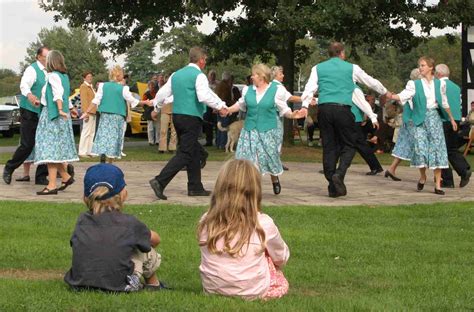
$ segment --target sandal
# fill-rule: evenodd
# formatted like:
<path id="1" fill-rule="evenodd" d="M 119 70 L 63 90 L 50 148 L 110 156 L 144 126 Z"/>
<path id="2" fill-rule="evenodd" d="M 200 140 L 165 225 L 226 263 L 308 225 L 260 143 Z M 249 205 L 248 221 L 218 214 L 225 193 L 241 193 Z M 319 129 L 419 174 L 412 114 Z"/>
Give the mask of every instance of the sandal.
<path id="1" fill-rule="evenodd" d="M 30 182 L 30 176 L 25 176 L 15 179 L 15 181 L 20 182 Z"/>
<path id="2" fill-rule="evenodd" d="M 58 190 L 56 189 L 51 190 L 46 187 L 41 191 L 36 192 L 37 195 L 56 195 L 58 194 Z"/>
<path id="3" fill-rule="evenodd" d="M 66 189 L 69 185 L 73 184 L 75 181 L 72 176 L 65 182 L 62 182 L 60 187 L 56 190 L 61 191 L 62 191 Z"/>

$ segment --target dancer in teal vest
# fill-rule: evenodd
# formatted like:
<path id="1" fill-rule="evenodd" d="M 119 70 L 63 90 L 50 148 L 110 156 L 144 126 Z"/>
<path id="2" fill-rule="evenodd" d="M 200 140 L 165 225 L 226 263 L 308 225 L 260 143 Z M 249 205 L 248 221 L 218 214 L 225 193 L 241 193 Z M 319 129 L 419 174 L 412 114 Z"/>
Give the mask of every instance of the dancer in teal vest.
<path id="1" fill-rule="evenodd" d="M 43 106 L 39 119 L 35 142 L 35 164 L 47 164 L 48 170 L 48 176 L 49 184 L 41 191 L 37 192 L 38 195 L 52 195 L 64 190 L 75 181 L 73 178 L 66 170 L 66 164 L 70 162 L 74 162 L 79 160 L 76 150 L 69 107 L 69 102 L 70 86 L 63 55 L 58 51 L 53 50 L 48 53 L 46 66 L 48 73 L 47 82 L 43 88 L 42 92 L 41 103 Z M 58 188 L 56 184 L 56 179 L 59 172 L 63 184 Z"/>
<path id="2" fill-rule="evenodd" d="M 158 198 L 164 200 L 168 199 L 163 192 L 165 188 L 178 172 L 186 167 L 188 178 L 188 196 L 210 196 L 210 191 L 205 190 L 201 180 L 201 169 L 205 166 L 207 153 L 198 141 L 203 125 L 203 116 L 206 105 L 219 112 L 224 117 L 228 112 L 225 104 L 209 87 L 209 83 L 206 76 L 202 71 L 206 66 L 207 54 L 202 48 L 192 47 L 189 53 L 189 64 L 172 74 L 165 85 L 161 87 L 153 101 L 157 111 L 163 106 L 166 98 L 173 95 L 173 122 L 178 138 L 179 145 L 176 154 L 155 178 L 149 181 L 151 187 Z"/>
<path id="3" fill-rule="evenodd" d="M 296 103 L 300 103 L 301 101 L 301 97 L 299 96 L 295 96 L 288 92 L 283 84 L 284 78 L 283 66 L 273 66 L 271 69 L 272 83 L 276 84 L 278 88 L 283 88 L 285 93 L 286 93 L 286 101 L 289 102 Z M 279 150 L 280 156 L 284 137 L 284 131 L 283 118 L 278 118 L 278 127 L 281 133 L 281 141 L 279 146 Z M 288 170 L 288 166 L 287 168 L 283 163 L 282 166 L 284 170 Z"/>
<path id="4" fill-rule="evenodd" d="M 319 90 L 318 103 L 318 120 L 323 146 L 323 167 L 325 176 L 328 182 L 328 193 L 330 197 L 346 196 L 347 192 L 344 182 L 345 175 L 355 154 L 355 146 L 356 136 L 354 116 L 351 112 L 353 89 L 356 82 L 361 83 L 376 91 L 380 94 L 389 94 L 384 86 L 377 80 L 368 75 L 358 66 L 345 61 L 345 55 L 344 46 L 338 42 L 332 42 L 328 49 L 330 59 L 318 64 L 312 68 L 310 76 L 301 97 L 303 101 L 303 108 L 307 108 L 315 92 Z"/>
<path id="5" fill-rule="evenodd" d="M 401 181 L 401 179 L 396 176 L 396 170 L 402 160 L 411 161 L 414 151 L 414 125 L 412 119 L 411 119 L 413 103 L 411 100 L 403 104 L 402 123 L 400 127 L 396 143 L 392 152 L 392 155 L 394 158 L 390 167 L 386 170 L 384 175 L 386 178 L 390 178 L 394 181 Z M 421 78 L 420 72 L 418 68 L 416 68 L 411 71 L 410 78 L 413 81 Z"/>
<path id="6" fill-rule="evenodd" d="M 406 88 L 401 93 L 393 95 L 389 98 L 405 103 L 411 100 L 413 101 L 413 108 L 411 116 L 415 127 L 414 132 L 414 152 L 411 162 L 411 166 L 419 168 L 420 176 L 417 186 L 418 191 L 423 190 L 427 178 L 426 173 L 427 168 L 434 169 L 435 181 L 436 184 L 434 190 L 435 194 L 444 195 L 445 193 L 441 188 L 441 169 L 448 167 L 448 161 L 447 152 L 442 125 L 441 114 L 447 114 L 455 132 L 457 129 L 457 125 L 452 115 L 448 104 L 441 94 L 440 81 L 434 78 L 434 60 L 427 57 L 421 57 L 418 61 L 419 69 L 422 79 L 408 82 Z"/>
<path id="7" fill-rule="evenodd" d="M 459 185 L 461 188 L 466 186 L 469 182 L 471 175 L 471 169 L 469 164 L 459 149 L 464 143 L 460 138 L 457 132 L 453 130 L 450 124 L 447 120 L 443 120 L 443 128 L 447 147 L 448 159 L 451 167 L 444 169 L 442 169 L 442 186 L 453 188 L 454 186 L 454 181 L 451 166 L 455 170 L 461 179 Z M 437 64 L 435 70 L 435 75 L 441 82 L 441 93 L 446 95 L 443 99 L 447 99 L 452 115 L 458 126 L 461 120 L 461 90 L 459 86 L 449 79 L 450 70 L 448 66 L 444 64 Z"/>
<path id="8" fill-rule="evenodd" d="M 41 47 L 37 50 L 36 57 L 37 61 L 28 66 L 22 76 L 20 86 L 21 95 L 20 104 L 20 115 L 21 119 L 20 132 L 20 143 L 11 159 L 6 162 L 3 173 L 3 178 L 6 184 L 10 184 L 12 179 L 13 172 L 27 160 L 34 157 L 34 149 L 36 132 L 38 124 L 38 115 L 40 108 L 41 91 L 45 83 L 46 66 L 46 57 L 49 51 L 46 47 Z M 35 184 L 47 185 L 47 169 L 46 165 L 41 165 L 36 168 Z M 25 176 L 16 181 L 29 181 Z"/>
<path id="9" fill-rule="evenodd" d="M 127 115 L 127 102 L 129 102 L 132 108 L 138 105 L 146 105 L 151 106 L 152 104 L 150 100 L 141 101 L 133 97 L 128 86 L 123 86 L 124 76 L 123 70 L 119 65 L 115 65 L 109 72 L 110 81 L 99 85 L 97 92 L 92 102 L 92 104 L 81 118 L 88 120 L 89 112 L 93 110 L 93 105 L 97 105 L 97 109 L 100 113 L 99 123 L 92 149 L 91 155 L 96 156 L 101 155 L 101 162 L 106 160 L 109 162 L 122 157 L 122 149 L 124 137 L 125 120 Z"/>
<path id="10" fill-rule="evenodd" d="M 292 112 L 287 103 L 286 89 L 279 88 L 277 84 L 270 82 L 270 70 L 265 64 L 257 64 L 252 67 L 252 76 L 253 86 L 248 87 L 244 87 L 241 98 L 234 105 L 229 108 L 229 114 L 241 110 L 247 111 L 245 122 L 239 138 L 235 159 L 246 159 L 252 161 L 259 169 L 262 174 L 270 174 L 273 187 L 274 194 L 280 194 L 281 188 L 278 176 L 282 174 L 283 170 L 279 153 L 279 147 L 281 143 L 281 131 L 278 126 L 279 122 L 279 116 L 294 119 L 305 117 L 305 112 L 298 111 Z"/>

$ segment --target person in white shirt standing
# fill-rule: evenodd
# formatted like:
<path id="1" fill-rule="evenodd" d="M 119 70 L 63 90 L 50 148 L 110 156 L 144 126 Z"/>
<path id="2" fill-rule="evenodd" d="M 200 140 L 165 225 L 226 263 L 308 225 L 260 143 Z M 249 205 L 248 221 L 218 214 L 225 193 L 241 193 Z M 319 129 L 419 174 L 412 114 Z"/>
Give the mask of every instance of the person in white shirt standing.
<path id="1" fill-rule="evenodd" d="M 46 82 L 46 59 L 49 49 L 45 47 L 41 47 L 37 50 L 36 57 L 36 61 L 27 67 L 22 77 L 20 85 L 21 94 L 20 106 L 21 124 L 20 132 L 21 136 L 20 140 L 20 144 L 10 160 L 8 160 L 4 168 L 3 177 L 5 183 L 10 185 L 13 172 L 27 159 L 34 149 L 35 143 L 35 138 L 39 114 L 41 110 L 40 107 L 41 91 Z M 48 185 L 47 177 L 48 173 L 46 165 L 39 165 L 36 170 L 35 183 L 42 185 Z"/>
<path id="2" fill-rule="evenodd" d="M 87 111 L 90 105 L 92 108 L 89 115 L 88 120 L 83 120 L 81 135 L 79 145 L 79 150 L 78 152 L 80 157 L 91 157 L 91 152 L 96 129 L 96 109 L 94 105 L 92 105 L 92 101 L 95 96 L 95 91 L 92 85 L 92 81 L 93 77 L 92 72 L 87 71 L 83 75 L 84 81 L 80 87 L 80 91 L 81 107 L 82 111 Z"/>

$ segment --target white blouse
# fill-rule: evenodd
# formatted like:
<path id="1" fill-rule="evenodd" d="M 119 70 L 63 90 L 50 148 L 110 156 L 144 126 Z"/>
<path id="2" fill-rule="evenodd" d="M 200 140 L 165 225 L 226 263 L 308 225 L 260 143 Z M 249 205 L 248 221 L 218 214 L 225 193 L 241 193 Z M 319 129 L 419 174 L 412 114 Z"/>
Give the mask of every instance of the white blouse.
<path id="1" fill-rule="evenodd" d="M 64 89 L 62 85 L 61 80 L 58 74 L 53 72 L 52 73 L 48 73 L 45 78 L 46 82 L 42 89 L 41 102 L 42 106 L 47 106 L 46 98 L 45 93 L 46 95 L 46 88 L 49 82 L 52 88 L 53 97 L 53 101 L 56 102 L 57 100 L 61 100 L 63 99 Z M 69 99 L 67 103 L 63 103 L 63 105 L 69 105 L 70 109 L 72 105 L 69 103 Z"/>
<path id="2" fill-rule="evenodd" d="M 286 89 L 283 85 L 278 85 L 274 100 L 276 107 L 279 112 L 280 117 L 283 117 L 286 113 L 291 112 L 291 108 L 288 108 L 287 101 L 291 95 Z M 242 96 L 237 102 L 241 111 L 246 111 L 246 107 L 245 96 L 248 90 L 249 86 L 245 86 L 242 91 Z M 256 92 L 256 99 L 258 104 L 264 96 L 270 87 L 270 83 L 262 93 L 258 93 L 255 86 L 251 86 Z"/>

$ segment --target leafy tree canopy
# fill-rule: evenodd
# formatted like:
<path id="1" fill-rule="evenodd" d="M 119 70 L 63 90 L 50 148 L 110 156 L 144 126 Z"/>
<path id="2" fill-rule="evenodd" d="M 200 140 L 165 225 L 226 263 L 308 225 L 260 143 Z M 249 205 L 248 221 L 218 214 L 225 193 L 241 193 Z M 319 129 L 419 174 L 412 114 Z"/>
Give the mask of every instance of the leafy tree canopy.
<path id="1" fill-rule="evenodd" d="M 143 41 L 136 42 L 131 48 L 127 50 L 126 54 L 125 65 L 125 72 L 129 75 L 131 79 L 130 84 L 133 85 L 138 81 L 143 82 L 147 82 L 151 77 L 152 73 L 156 71 L 156 65 L 152 62 L 155 55 L 154 50 L 155 46 L 155 42 L 147 40 L 141 40 Z"/>

